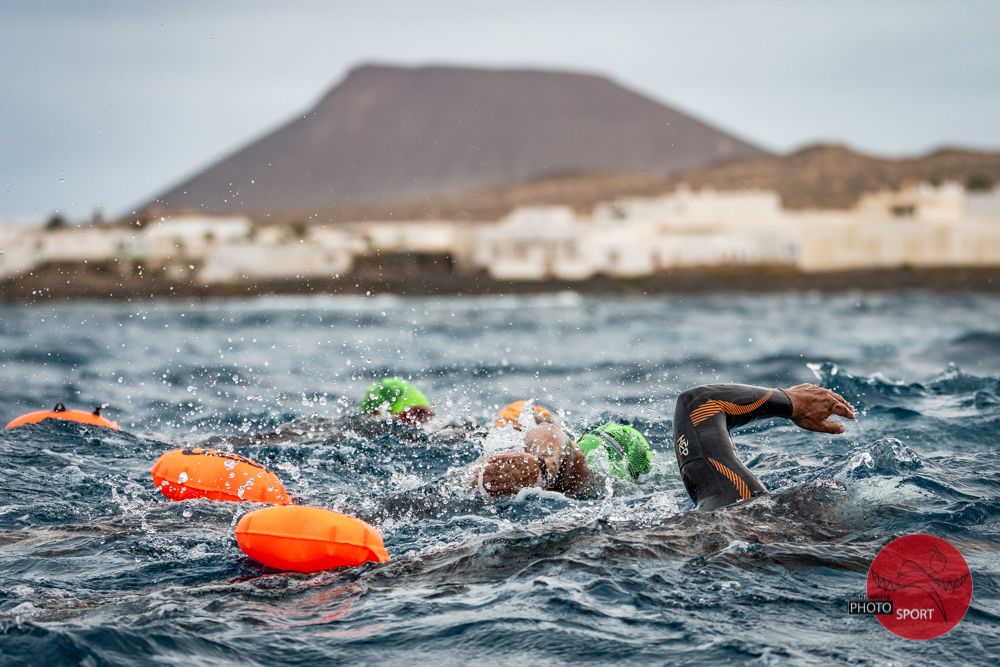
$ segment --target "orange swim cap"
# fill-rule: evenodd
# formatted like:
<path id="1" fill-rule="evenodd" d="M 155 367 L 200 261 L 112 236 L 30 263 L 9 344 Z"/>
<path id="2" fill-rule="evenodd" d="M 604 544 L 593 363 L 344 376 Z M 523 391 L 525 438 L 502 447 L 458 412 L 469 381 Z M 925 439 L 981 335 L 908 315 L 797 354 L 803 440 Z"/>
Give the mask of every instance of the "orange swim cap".
<path id="1" fill-rule="evenodd" d="M 290 505 L 291 500 L 278 477 L 256 462 L 233 453 L 211 449 L 194 448 L 173 450 L 162 455 L 156 462 L 151 471 L 154 482 L 164 496 L 176 501 L 199 498 L 224 501 L 270 503 L 280 505 Z"/>
<path id="2" fill-rule="evenodd" d="M 501 427 L 509 425 L 513 425 L 515 428 L 520 429 L 520 418 L 526 404 L 527 400 L 520 400 L 511 403 L 504 407 L 498 414 L 495 425 Z M 542 406 L 534 404 L 533 408 L 536 423 L 540 423 L 550 421 L 553 415 L 549 410 Z"/>

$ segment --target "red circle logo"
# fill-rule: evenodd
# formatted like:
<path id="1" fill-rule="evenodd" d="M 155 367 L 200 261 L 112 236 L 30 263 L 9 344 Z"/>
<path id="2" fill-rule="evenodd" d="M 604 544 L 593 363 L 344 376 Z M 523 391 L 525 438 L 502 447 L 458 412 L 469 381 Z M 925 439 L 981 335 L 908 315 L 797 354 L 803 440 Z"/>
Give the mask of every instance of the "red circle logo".
<path id="1" fill-rule="evenodd" d="M 911 534 L 893 540 L 880 551 L 869 568 L 867 584 L 868 599 L 882 598 L 893 601 L 892 613 L 876 615 L 881 624 L 892 633 L 905 638 L 922 640 L 935 638 L 952 630 L 963 618 L 969 607 L 972 595 L 972 578 L 968 565 L 960 552 L 946 540 L 928 534 Z"/>

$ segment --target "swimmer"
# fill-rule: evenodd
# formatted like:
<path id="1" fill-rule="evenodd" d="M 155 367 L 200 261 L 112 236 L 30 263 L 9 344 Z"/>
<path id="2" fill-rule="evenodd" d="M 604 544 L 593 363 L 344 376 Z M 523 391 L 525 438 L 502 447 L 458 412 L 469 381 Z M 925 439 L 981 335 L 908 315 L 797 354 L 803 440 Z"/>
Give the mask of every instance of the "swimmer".
<path id="1" fill-rule="evenodd" d="M 683 392 L 677 400 L 674 422 L 674 443 L 678 464 L 685 487 L 698 509 L 711 510 L 767 493 L 766 487 L 739 461 L 729 431 L 759 418 L 784 417 L 806 430 L 836 434 L 844 432 L 844 425 L 829 418 L 834 415 L 850 419 L 856 418 L 854 408 L 839 394 L 809 383 L 782 390 L 734 384 L 700 386 Z M 615 476 L 636 479 L 649 470 L 652 455 L 645 440 L 639 432 L 626 426 L 607 424 L 584 436 L 576 444 L 555 424 L 542 424 L 526 432 L 524 452 L 501 454 L 489 457 L 470 486 L 495 496 L 517 493 L 520 489 L 535 486 L 574 496 L 589 493 L 601 476 L 597 468 L 598 454 L 608 456 L 607 472 Z"/>
<path id="2" fill-rule="evenodd" d="M 358 408 L 360 414 L 379 415 L 384 408 L 395 418 L 401 422 L 414 426 L 419 427 L 428 422 L 434 415 L 430 402 L 425 395 L 412 384 L 399 378 L 384 378 L 368 389 Z"/>
<path id="3" fill-rule="evenodd" d="M 845 430 L 844 424 L 830 419 L 834 415 L 853 420 L 856 415 L 854 408 L 836 392 L 808 383 L 781 390 L 736 384 L 701 385 L 683 392 L 677 399 L 674 420 L 674 446 L 682 480 L 689 495 L 700 510 L 712 510 L 767 493 L 767 489 L 738 458 L 730 434 L 731 430 L 760 418 L 782 417 L 809 431 L 838 434 Z"/>
<path id="4" fill-rule="evenodd" d="M 537 487 L 575 497 L 595 495 L 604 489 L 604 479 L 610 476 L 636 481 L 651 469 L 652 453 L 647 441 L 637 429 L 614 423 L 605 424 L 587 433 L 574 443 L 563 429 L 556 423 L 542 423 L 525 432 L 523 451 L 490 456 L 470 481 L 470 487 L 495 496 L 514 494 L 523 488 Z"/>

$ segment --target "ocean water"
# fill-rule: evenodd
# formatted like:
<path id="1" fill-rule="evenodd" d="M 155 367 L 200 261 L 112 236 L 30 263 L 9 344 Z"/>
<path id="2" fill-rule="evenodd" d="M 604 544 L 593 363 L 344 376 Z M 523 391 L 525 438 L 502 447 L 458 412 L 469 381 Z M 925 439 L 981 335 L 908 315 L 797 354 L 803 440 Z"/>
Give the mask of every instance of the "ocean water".
<path id="1" fill-rule="evenodd" d="M 767 664 L 996 664 L 1000 632 L 1000 296 L 909 292 L 897 294 L 807 294 L 619 300 L 563 295 L 502 298 L 270 298 L 247 300 L 50 304 L 0 307 L 0 418 L 65 402 L 71 408 L 106 403 L 105 414 L 123 424 L 121 432 L 50 422 L 0 433 L 0 663 L 5 665 L 552 664 L 716 664 L 731 660 Z M 251 505 L 203 501 L 169 502 L 154 489 L 148 470 L 162 451 L 199 443 L 234 450 L 268 465 L 300 501 L 360 516 L 382 531 L 392 562 L 308 575 L 271 572 L 246 558 L 236 546 L 232 527 Z M 687 386 L 730 381 L 780 387 L 811 380 L 835 389 L 859 407 L 859 417 L 841 437 L 807 433 L 779 420 L 760 421 L 736 433 L 739 453 L 774 494 L 716 513 L 695 513 L 678 476 L 671 440 L 673 400 Z M 577 502 L 537 490 L 496 502 L 465 492 L 470 466 L 485 453 L 518 447 L 512 434 L 458 426 L 489 423 L 498 407 L 528 397 L 556 409 L 572 431 L 609 419 L 625 420 L 646 432 L 657 454 L 653 472 L 636 485 L 610 485 L 604 498 Z M 921 643 L 892 636 L 871 617 L 847 615 L 847 599 L 864 591 L 868 564 L 890 538 L 922 531 L 946 538 L 962 551 L 973 572 L 974 597 L 965 619 L 947 636 Z M 438 413 L 429 433 L 350 416 L 369 381 L 387 373 L 410 377 L 434 400 Z"/>

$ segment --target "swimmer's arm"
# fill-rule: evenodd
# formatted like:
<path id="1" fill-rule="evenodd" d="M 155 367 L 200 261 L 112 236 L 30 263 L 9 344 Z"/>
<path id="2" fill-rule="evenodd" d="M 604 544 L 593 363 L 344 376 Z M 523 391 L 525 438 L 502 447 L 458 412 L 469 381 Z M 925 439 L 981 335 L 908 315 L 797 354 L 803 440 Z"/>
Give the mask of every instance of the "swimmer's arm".
<path id="1" fill-rule="evenodd" d="M 856 418 L 856 412 L 853 406 L 839 394 L 831 390 L 811 384 L 801 384 L 782 391 L 792 402 L 792 414 L 790 418 L 795 424 L 806 430 L 836 434 L 844 432 L 845 428 L 844 424 L 830 419 L 833 415 L 852 420 Z"/>
<path id="2" fill-rule="evenodd" d="M 545 475 L 544 488 L 572 496 L 583 488 L 590 477 L 590 470 L 585 456 L 578 446 L 574 444 L 568 433 L 555 423 L 539 424 L 527 432 L 524 438 L 525 452 L 535 456 L 546 463 L 549 473 Z"/>
<path id="3" fill-rule="evenodd" d="M 700 386 L 683 392 L 678 400 L 678 412 L 686 414 L 694 426 L 723 414 L 728 430 L 744 425 L 754 420 L 769 417 L 781 417 L 789 419 L 804 429 L 829 433 L 842 433 L 845 425 L 828 419 L 835 415 L 854 420 L 856 412 L 843 397 L 833 391 L 810 384 L 802 384 L 785 390 L 738 384 L 717 384 Z"/>
<path id="4" fill-rule="evenodd" d="M 556 464 L 554 460 L 541 458 L 531 454 L 518 452 L 493 455 L 477 470 L 470 482 L 470 487 L 495 496 L 515 494 L 522 489 L 537 486 L 545 487 L 547 481 L 555 475 Z"/>
<path id="5" fill-rule="evenodd" d="M 571 495 L 582 489 L 590 477 L 590 473 L 585 456 L 564 431 L 555 424 L 548 423 L 534 427 L 525 434 L 525 452 L 500 454 L 489 457 L 469 485 L 493 495 L 516 494 L 521 488 L 536 487 Z"/>

